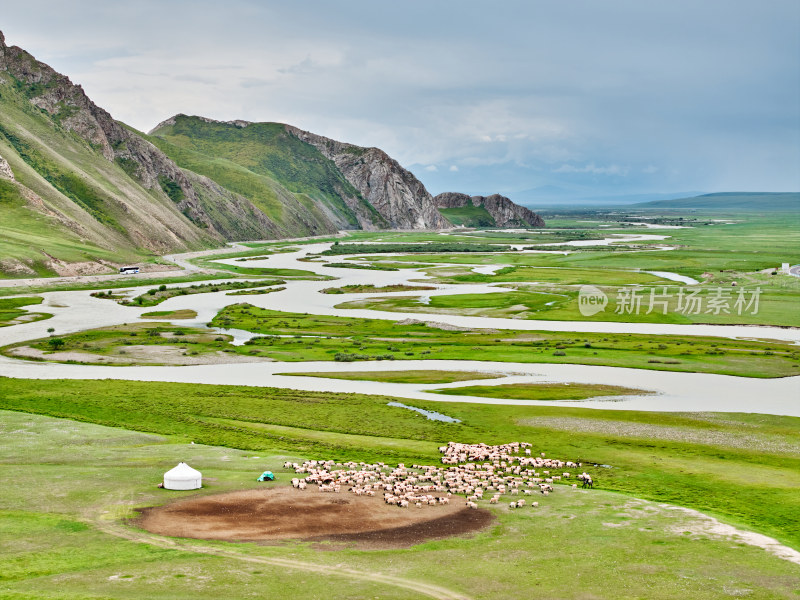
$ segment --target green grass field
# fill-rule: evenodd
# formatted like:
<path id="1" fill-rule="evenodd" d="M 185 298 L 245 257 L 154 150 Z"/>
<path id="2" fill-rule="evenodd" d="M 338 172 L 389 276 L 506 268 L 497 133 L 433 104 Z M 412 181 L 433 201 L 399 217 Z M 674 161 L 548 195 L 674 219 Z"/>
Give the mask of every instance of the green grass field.
<path id="1" fill-rule="evenodd" d="M 479 385 L 432 390 L 433 392 L 447 395 L 470 396 L 523 400 L 539 400 L 543 401 L 564 400 L 579 400 L 596 397 L 634 395 L 649 394 L 646 390 L 635 389 L 618 386 L 591 384 L 546 383 L 523 383 L 525 384 Z"/>
<path id="2" fill-rule="evenodd" d="M 612 334 L 521 331 L 488 332 L 484 330 L 448 331 L 420 324 L 402 325 L 384 320 L 310 315 L 273 311 L 240 304 L 226 307 L 211 321 L 214 327 L 243 329 L 260 335 L 241 346 L 231 346 L 226 338 L 205 330 L 166 325 L 123 325 L 64 335 L 62 351 L 79 351 L 86 355 L 84 362 L 96 362 L 109 354 L 118 358 L 127 345 L 178 345 L 191 355 L 220 351 L 284 361 L 334 360 L 338 361 L 443 359 L 462 360 L 492 360 L 502 362 L 585 364 L 674 371 L 713 373 L 753 377 L 780 377 L 796 375 L 800 369 L 800 351 L 796 346 L 784 343 L 707 337 L 653 336 L 641 334 Z M 3 349 L 6 355 L 15 347 L 29 345 L 45 352 L 52 351 L 49 338 L 14 344 Z M 133 358 L 128 364 L 137 364 Z"/>
<path id="3" fill-rule="evenodd" d="M 319 550 L 307 544 L 286 543 L 274 546 L 166 539 L 132 529 L 120 522 L 136 507 L 159 504 L 185 494 L 154 489 L 163 472 L 186 459 L 209 478 L 201 495 L 252 487 L 258 471 L 271 467 L 280 480 L 259 486 L 285 485 L 288 476 L 279 467 L 285 456 L 197 444 L 190 447 L 181 439 L 3 410 L 0 419 L 0 479 L 4 486 L 0 509 L 0 595 L 13 600 L 113 598 L 160 600 L 192 600 L 196 598 L 362 598 L 401 599 L 426 596 L 398 585 L 398 581 L 428 583 L 476 600 L 536 596 L 582 599 L 588 587 L 596 599 L 718 598 L 720 590 L 757 599 L 794 597 L 800 585 L 797 567 L 757 549 L 698 532 L 699 521 L 646 502 L 602 490 L 552 494 L 536 513 L 496 508 L 497 524 L 479 535 L 427 543 L 402 551 Z M 602 576 L 609 565 L 615 565 L 614 577 Z M 569 560 L 564 559 L 564 547 L 570 547 Z M 387 583 L 386 574 L 398 579 Z"/>
<path id="4" fill-rule="evenodd" d="M 331 294 L 366 293 L 383 293 L 392 292 L 415 291 L 433 290 L 437 288 L 430 286 L 420 286 L 400 284 L 377 287 L 371 284 L 356 284 L 339 287 L 323 288 L 320 293 Z"/>
<path id="5" fill-rule="evenodd" d="M 335 372 L 302 372 L 278 373 L 280 375 L 314 377 L 348 380 L 362 380 L 395 383 L 409 383 L 424 384 L 447 383 L 480 379 L 494 379 L 503 377 L 503 375 L 488 373 L 478 373 L 470 371 L 413 370 L 405 371 L 365 371 Z"/>
<path id="6" fill-rule="evenodd" d="M 20 297 L 18 298 L 12 298 L 0 299 L 0 327 L 10 326 L 23 321 L 27 322 L 31 322 L 50 318 L 52 315 L 45 313 L 29 312 L 20 308 L 24 307 L 41 304 L 44 298 L 39 297 Z"/>
<path id="7" fill-rule="evenodd" d="M 233 290 L 240 290 L 285 284 L 283 280 L 273 279 L 275 280 L 247 281 L 235 281 L 210 283 L 170 288 L 163 284 L 157 288 L 151 288 L 147 292 L 123 303 L 138 306 L 154 306 L 173 297 L 215 292 Z"/>
<path id="8" fill-rule="evenodd" d="M 785 275 L 786 289 L 778 289 L 757 285 L 730 287 L 722 284 L 689 289 L 673 285 L 652 284 L 639 287 L 596 285 L 607 297 L 608 303 L 604 311 L 585 316 L 580 312 L 579 287 L 516 284 L 504 286 L 496 293 L 454 294 L 426 297 L 424 302 L 417 296 L 376 297 L 344 302 L 335 307 L 429 314 L 433 313 L 519 319 L 575 321 L 734 325 L 740 324 L 800 327 L 800 312 L 797 308 L 800 297 L 800 279 Z M 505 291 L 506 286 L 514 291 Z"/>
<path id="9" fill-rule="evenodd" d="M 797 439 L 798 418 L 752 414 L 658 413 L 533 406 L 509 406 L 413 401 L 414 405 L 462 420 L 459 424 L 430 421 L 415 413 L 387 406 L 388 397 L 306 392 L 265 388 L 129 382 L 64 380 L 35 381 L 0 379 L 0 408 L 54 416 L 173 437 L 174 441 L 219 445 L 255 453 L 342 459 L 416 463 L 438 460 L 437 445 L 449 440 L 495 443 L 517 440 L 534 442 L 537 451 L 582 462 L 603 490 L 620 492 L 655 501 L 673 503 L 706 511 L 776 537 L 795 547 L 800 547 L 800 497 L 795 493 L 800 481 L 800 446 Z M 589 465 L 612 465 L 611 469 Z"/>

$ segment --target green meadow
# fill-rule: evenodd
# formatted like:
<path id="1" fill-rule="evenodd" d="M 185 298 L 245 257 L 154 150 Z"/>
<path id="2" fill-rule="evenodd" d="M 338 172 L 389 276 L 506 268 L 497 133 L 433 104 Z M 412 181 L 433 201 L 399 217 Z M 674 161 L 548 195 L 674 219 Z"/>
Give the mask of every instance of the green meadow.
<path id="1" fill-rule="evenodd" d="M 503 375 L 488 373 L 477 373 L 473 371 L 410 370 L 403 371 L 380 371 L 316 372 L 301 372 L 279 373 L 279 375 L 327 378 L 346 380 L 362 380 L 393 383 L 407 383 L 424 384 L 447 383 L 480 379 L 494 379 L 503 377 Z"/>
<path id="2" fill-rule="evenodd" d="M 420 296 L 377 297 L 343 302 L 337 308 L 366 309 L 429 314 L 433 313 L 505 318 L 542 320 L 693 324 L 692 323 L 725 325 L 748 324 L 798 327 L 800 323 L 800 279 L 785 275 L 787 289 L 778 290 L 759 286 L 685 288 L 673 285 L 653 284 L 635 288 L 603 285 L 595 286 L 608 297 L 608 304 L 602 312 L 584 316 L 580 312 L 578 287 L 521 284 L 503 285 L 496 293 L 454 294 L 426 297 L 423 302 Z"/>
<path id="3" fill-rule="evenodd" d="M 448 441 L 499 443 L 515 440 L 532 442 L 537 452 L 583 463 L 583 468 L 592 474 L 599 489 L 657 502 L 668 502 L 705 511 L 725 521 L 770 535 L 796 548 L 800 546 L 800 497 L 795 493 L 800 481 L 800 448 L 797 437 L 798 418 L 752 414 L 658 413 L 536 406 L 515 406 L 409 401 L 403 402 L 462 420 L 459 424 L 431 421 L 414 412 L 388 406 L 389 397 L 305 392 L 281 389 L 158 383 L 66 380 L 33 381 L 4 379 L 0 379 L 0 408 L 99 424 L 168 437 L 174 443 L 224 446 L 236 455 L 237 449 L 263 458 L 248 469 L 251 480 L 265 467 L 281 472 L 278 459 L 267 459 L 268 455 L 431 464 L 438 462 L 438 445 Z M 24 458 L 26 467 L 37 464 L 37 456 L 23 446 L 11 451 Z M 137 486 L 140 492 L 151 491 L 159 473 L 150 468 L 146 480 Z M 42 462 L 41 470 L 52 460 L 74 460 L 63 451 Z M 92 462 L 83 462 L 84 478 L 98 471 Z M 83 515 L 90 514 L 92 504 L 77 496 Z M 49 438 L 23 437 L 28 443 L 49 444 Z M 10 490 L 4 497 L 6 503 L 20 492 Z M 509 534 L 508 544 L 520 543 L 519 537 Z M 190 457 L 185 446 L 180 456 Z M 56 507 L 43 512 L 59 512 Z"/>
<path id="4" fill-rule="evenodd" d="M 0 327 L 9 326 L 22 322 L 31 322 L 50 318 L 52 315 L 45 313 L 29 312 L 20 308 L 42 304 L 43 298 L 39 297 L 19 297 L 17 298 L 10 298 L 0 299 Z"/>
<path id="5" fill-rule="evenodd" d="M 539 400 L 543 401 L 566 400 L 579 400 L 596 397 L 609 396 L 640 395 L 650 393 L 644 390 L 628 388 L 620 386 L 593 384 L 547 383 L 519 383 L 515 384 L 487 385 L 478 385 L 432 390 L 431 391 L 440 394 L 462 396 L 473 396 L 519 400 Z"/>
<path id="6" fill-rule="evenodd" d="M 138 364 L 135 359 L 125 357 L 125 346 L 177 346 L 190 355 L 224 352 L 239 355 L 292 362 L 322 360 L 349 362 L 377 360 L 415 360 L 424 359 L 485 360 L 489 357 L 496 362 L 557 363 L 597 365 L 688 372 L 714 373 L 753 377 L 781 377 L 795 375 L 800 371 L 800 350 L 794 345 L 765 340 L 735 340 L 724 338 L 673 335 L 611 334 L 532 331 L 498 331 L 488 330 L 449 331 L 423 324 L 401 324 L 385 320 L 299 314 L 262 309 L 244 303 L 226 307 L 210 322 L 214 327 L 242 329 L 260 334 L 240 347 L 229 345 L 229 336 L 215 334 L 205 329 L 195 329 L 165 324 L 120 325 L 61 336 L 62 346 L 54 348 L 49 338 L 5 346 L 3 353 L 8 355 L 17 347 L 30 346 L 44 352 L 43 360 L 52 350 L 81 352 L 85 357 L 80 362 L 102 362 L 103 357 L 114 356 L 116 364 Z"/>

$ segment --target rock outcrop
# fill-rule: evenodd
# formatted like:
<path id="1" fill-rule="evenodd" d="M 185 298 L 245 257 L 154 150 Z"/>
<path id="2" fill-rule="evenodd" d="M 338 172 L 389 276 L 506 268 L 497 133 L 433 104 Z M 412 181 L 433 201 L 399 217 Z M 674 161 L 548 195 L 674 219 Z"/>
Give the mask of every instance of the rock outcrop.
<path id="1" fill-rule="evenodd" d="M 7 161 L 0 155 L 0 178 L 11 180 L 13 181 L 15 178 L 12 170 Z"/>
<path id="2" fill-rule="evenodd" d="M 73 84 L 68 77 L 57 72 L 48 65 L 37 60 L 25 50 L 15 46 L 5 46 L 5 39 L 0 33 L 0 70 L 14 77 L 32 104 L 45 111 L 67 131 L 72 131 L 95 147 L 109 161 L 133 161 L 133 171 L 140 184 L 147 189 L 159 188 L 159 177 L 168 179 L 178 185 L 182 191 L 182 197 L 177 207 L 197 225 L 214 232 L 213 222 L 199 209 L 196 192 L 180 168 L 157 148 L 113 119 L 109 113 L 90 100 L 80 85 Z"/>
<path id="3" fill-rule="evenodd" d="M 505 196 L 494 194 L 487 197 L 479 196 L 471 196 L 461 193 L 445 192 L 434 197 L 435 206 L 443 209 L 462 208 L 471 205 L 477 207 L 483 207 L 495 221 L 496 227 L 545 227 L 544 221 L 539 215 L 528 209 L 518 205 Z"/>
<path id="4" fill-rule="evenodd" d="M 379 148 L 366 148 L 333 140 L 287 125 L 286 130 L 301 140 L 317 148 L 324 156 L 333 161 L 343 175 L 380 214 L 387 222 L 391 228 L 402 229 L 438 229 L 448 227 L 449 223 L 438 211 L 431 195 L 417 178 Z"/>

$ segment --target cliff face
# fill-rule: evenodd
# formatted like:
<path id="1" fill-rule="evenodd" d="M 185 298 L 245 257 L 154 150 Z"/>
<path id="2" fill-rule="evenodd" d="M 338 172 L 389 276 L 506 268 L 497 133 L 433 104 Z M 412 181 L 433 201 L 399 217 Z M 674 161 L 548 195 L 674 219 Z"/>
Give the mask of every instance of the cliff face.
<path id="1" fill-rule="evenodd" d="M 446 192 L 435 197 L 434 202 L 439 209 L 444 209 L 446 214 L 448 209 L 460 209 L 472 207 L 485 209 L 494 221 L 496 227 L 544 227 L 544 221 L 539 215 L 528 209 L 518 205 L 505 196 L 494 194 L 487 197 L 479 196 L 471 196 L 461 193 Z"/>
<path id="2" fill-rule="evenodd" d="M 160 182 L 171 181 L 180 188 L 180 200 L 176 202 L 178 210 L 193 222 L 212 235 L 216 233 L 213 223 L 200 208 L 195 190 L 179 167 L 154 146 L 113 119 L 109 113 L 90 100 L 80 85 L 73 84 L 69 78 L 57 72 L 48 65 L 37 60 L 21 48 L 5 46 L 4 38 L 0 37 L 0 71 L 5 71 L 14 78 L 16 86 L 29 100 L 31 104 L 45 111 L 61 128 L 75 133 L 89 143 L 108 161 L 124 165 L 139 185 L 147 190 L 159 190 Z M 182 232 L 174 231 L 179 237 L 183 237 Z"/>
<path id="3" fill-rule="evenodd" d="M 103 200 L 102 204 L 95 202 L 88 216 L 82 210 L 82 199 L 59 189 L 50 194 L 63 211 L 70 213 L 72 231 L 79 231 L 101 245 L 127 245 L 160 253 L 217 244 L 225 240 L 263 239 L 334 232 L 339 228 L 321 213 L 316 215 L 286 192 L 287 206 L 283 213 L 294 217 L 289 227 L 282 227 L 241 194 L 219 185 L 215 181 L 183 169 L 158 148 L 136 132 L 114 120 L 112 116 L 89 99 L 81 87 L 18 47 L 8 47 L 0 31 L 0 85 L 13 91 L 0 104 L 16 101 L 21 112 L 0 122 L 25 147 L 30 146 L 45 158 L 34 164 L 23 147 L 16 148 L 21 157 L 51 183 L 61 181 L 65 176 L 57 169 L 46 169 L 48 161 L 64 166 L 62 157 L 76 157 L 71 147 L 75 140 L 65 139 L 64 132 L 73 133 L 86 142 L 79 158 L 68 165 L 67 177 L 75 175 L 97 191 L 94 195 Z M 50 142 L 45 149 L 40 146 L 43 136 L 27 137 L 32 130 L 46 131 Z M 79 206 L 64 206 L 63 194 Z M 20 116 L 33 121 L 32 127 L 22 123 Z M 106 226 L 112 222 L 117 226 L 111 232 Z M 246 122 L 236 122 L 237 126 L 246 126 Z"/>
<path id="4" fill-rule="evenodd" d="M 378 148 L 366 148 L 340 142 L 286 125 L 286 130 L 299 139 L 317 148 L 324 156 L 333 161 L 341 173 L 380 214 L 391 228 L 404 229 L 436 229 L 448 227 L 449 223 L 438 211 L 431 195 L 414 175 Z"/>
<path id="5" fill-rule="evenodd" d="M 13 181 L 15 179 L 13 172 L 10 167 L 7 161 L 0 155 L 0 178 L 8 179 Z"/>

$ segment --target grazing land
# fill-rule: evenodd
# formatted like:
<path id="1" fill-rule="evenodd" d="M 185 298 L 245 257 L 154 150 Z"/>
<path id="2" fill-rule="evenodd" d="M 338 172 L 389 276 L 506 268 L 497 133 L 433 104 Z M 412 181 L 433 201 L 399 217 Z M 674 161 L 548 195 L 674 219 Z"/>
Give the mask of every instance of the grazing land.
<path id="1" fill-rule="evenodd" d="M 795 310 L 800 297 L 800 278 L 795 282 L 787 282 L 786 289 L 774 290 L 756 285 L 735 287 L 707 286 L 687 300 L 692 291 L 680 286 L 658 284 L 642 288 L 597 286 L 608 298 L 608 307 L 603 311 L 587 316 L 581 315 L 579 303 L 579 289 L 559 286 L 514 284 L 501 287 L 511 287 L 513 291 L 500 290 L 496 293 L 458 294 L 426 297 L 422 301 L 419 296 L 382 297 L 354 300 L 338 304 L 337 308 L 367 309 L 397 312 L 447 314 L 522 319 L 547 320 L 693 324 L 742 324 L 800 327 L 800 311 Z"/>
<path id="2" fill-rule="evenodd" d="M 375 371 L 325 372 L 299 372 L 285 373 L 281 375 L 329 378 L 347 380 L 362 380 L 395 383 L 407 383 L 424 384 L 449 383 L 479 379 L 494 379 L 503 377 L 503 375 L 491 373 L 479 373 L 471 371 L 411 370 L 406 371 Z"/>
<path id="3" fill-rule="evenodd" d="M 367 293 L 383 293 L 394 292 L 433 290 L 437 288 L 431 286 L 411 285 L 400 284 L 377 287 L 371 284 L 355 284 L 339 287 L 333 287 L 320 290 L 321 293 L 330 294 Z"/>
<path id="4" fill-rule="evenodd" d="M 549 401 L 556 400 L 579 400 L 596 397 L 609 396 L 639 395 L 652 393 L 644 390 L 616 386 L 593 384 L 545 383 L 516 383 L 518 384 L 488 385 L 479 385 L 433 390 L 432 392 L 449 395 L 476 396 L 494 398 Z"/>
<path id="5" fill-rule="evenodd" d="M 142 317 L 151 319 L 166 320 L 177 319 L 175 320 L 192 319 L 198 315 L 196 311 L 189 309 L 178 309 L 180 310 L 164 311 L 156 311 L 144 313 L 143 312 Z"/>
<path id="6" fill-rule="evenodd" d="M 426 253 L 451 252 L 462 253 L 485 252 L 501 252 L 509 250 L 509 247 L 495 244 L 433 242 L 422 244 L 394 244 L 390 243 L 372 244 L 367 243 L 353 244 L 341 244 L 336 242 L 331 248 L 322 252 L 323 256 L 362 254 L 387 253 Z"/>
<path id="7" fill-rule="evenodd" d="M 289 313 L 257 308 L 247 304 L 226 306 L 211 322 L 214 327 L 240 329 L 260 334 L 240 346 L 229 345 L 229 336 L 222 336 L 205 329 L 143 324 L 113 326 L 61 336 L 58 348 L 54 348 L 50 338 L 12 344 L 1 351 L 6 355 L 26 358 L 22 348 L 34 348 L 37 360 L 65 360 L 47 353 L 80 352 L 81 356 L 67 359 L 90 363 L 114 357 L 114 364 L 154 364 L 148 360 L 142 363 L 128 353 L 126 346 L 178 346 L 190 356 L 225 352 L 232 361 L 236 356 L 294 362 L 299 361 L 332 360 L 341 362 L 432 359 L 484 360 L 488 357 L 497 362 L 584 364 L 673 371 L 713 373 L 751 377 L 780 377 L 797 375 L 800 370 L 800 350 L 796 345 L 766 340 L 735 340 L 722 338 L 668 335 L 652 336 L 641 334 L 566 333 L 541 331 L 500 331 L 483 329 L 453 330 L 419 322 L 406 324 L 382 320 Z"/>
<path id="8" fill-rule="evenodd" d="M 220 283 L 196 284 L 182 287 L 170 288 L 165 285 L 155 288 L 150 289 L 145 293 L 130 300 L 122 302 L 124 304 L 143 306 L 155 306 L 168 299 L 178 296 L 182 296 L 205 293 L 232 290 L 240 290 L 250 288 L 258 288 L 283 284 L 286 281 L 277 280 L 264 280 L 256 282 L 250 281 L 232 281 Z"/>
<path id="9" fill-rule="evenodd" d="M 0 594 L 15 599 L 267 597 L 402 598 L 478 599 L 547 597 L 592 598 L 794 598 L 800 590 L 800 566 L 755 545 L 767 543 L 751 534 L 732 536 L 728 525 L 770 536 L 800 550 L 800 418 L 749 413 L 615 411 L 615 396 L 640 395 L 642 390 L 600 384 L 504 383 L 502 373 L 408 370 L 326 372 L 310 370 L 285 375 L 386 383 L 431 386 L 443 401 L 243 386 L 101 380 L 29 380 L 0 377 Z M 411 295 L 372 298 L 338 307 L 577 321 L 577 288 L 589 284 L 605 291 L 612 303 L 624 288 L 762 290 L 759 321 L 719 321 L 796 325 L 800 280 L 778 272 L 779 264 L 800 262 L 797 216 L 622 213 L 554 214 L 546 231 L 352 232 L 334 254 L 359 246 L 358 256 L 330 266 L 384 270 L 417 269 L 433 278 L 418 281 L 353 270 L 322 293 L 428 292 L 432 285 L 497 284 L 504 290 L 493 294 L 431 294 L 428 305 Z M 395 321 L 277 311 L 240 303 L 223 308 L 205 328 L 163 322 L 198 317 L 181 291 L 166 284 L 194 278 L 217 279 L 188 293 L 231 290 L 233 294 L 270 293 L 294 285 L 293 278 L 325 279 L 279 253 L 297 250 L 301 243 L 245 243 L 248 249 L 191 259 L 207 273 L 156 281 L 137 306 L 175 296 L 170 310 L 144 313 L 152 321 L 121 324 L 19 342 L 2 348 L 3 355 L 17 359 L 101 365 L 189 365 L 273 361 L 364 361 L 441 359 L 598 365 L 696 373 L 715 373 L 757 378 L 797 376 L 800 369 L 800 347 L 752 334 L 753 339 L 486 329 L 400 319 Z M 558 481 L 537 507 L 513 508 L 478 498 L 479 510 L 465 509 L 465 498 L 455 495 L 442 523 L 424 508 L 401 509 L 342 490 L 340 494 L 295 490 L 288 485 L 297 474 L 285 461 L 324 460 L 439 465 L 439 447 L 451 440 L 473 444 L 532 443 L 534 454 L 573 460 L 594 479 L 595 489 L 577 489 Z M 180 460 L 203 471 L 203 489 L 187 492 L 160 490 L 154 485 Z M 37 297 L 0 300 L 0 323 L 12 324 Z M 142 285 L 141 278 L 95 283 L 103 297 L 122 298 L 108 290 Z M 556 243 L 561 253 L 495 252 L 496 248 Z M 637 320 L 658 323 L 712 322 L 710 318 L 648 315 Z M 671 272 L 698 279 L 697 287 L 678 284 L 646 270 Z M 607 409 L 586 409 L 568 401 L 601 396 L 609 400 Z M 283 530 L 276 536 L 239 518 L 246 513 Z M 535 403 L 488 404 L 492 399 L 565 401 L 551 407 Z M 615 238 L 612 247 L 575 247 L 566 243 Z M 186 515 L 202 518 L 206 532 L 183 530 Z M 443 414 L 453 422 L 432 420 L 395 404 Z M 251 331 L 256 337 L 234 346 L 234 332 L 225 329 Z M 381 256 L 402 246 L 427 249 L 407 255 Z M 662 234 L 670 237 L 623 240 L 622 234 Z M 266 469 L 277 475 L 275 483 L 254 481 Z M 458 246 L 490 246 L 492 251 L 458 252 Z M 633 314 L 591 318 L 636 322 Z M 241 531 L 219 537 L 207 531 L 235 527 Z M 682 228 L 649 230 L 638 222 Z M 72 289 L 89 289 L 92 283 L 76 281 Z M 249 266 L 265 257 L 269 268 Z"/>
<path id="10" fill-rule="evenodd" d="M 796 436 L 799 418 L 742 414 L 679 414 L 537 406 L 494 406 L 464 403 L 446 404 L 445 412 L 461 423 L 433 421 L 411 411 L 386 405 L 392 398 L 351 394 L 318 393 L 266 388 L 132 382 L 65 380 L 34 381 L 0 379 L 0 408 L 41 414 L 175 437 L 176 441 L 226 446 L 255 453 L 352 460 L 437 464 L 439 445 L 449 440 L 489 444 L 531 440 L 539 452 L 581 462 L 601 489 L 708 511 L 735 524 L 746 525 L 796 547 L 800 542 L 800 499 L 795 492 L 800 482 L 800 449 Z M 560 427 L 548 427 L 547 418 L 590 419 L 590 426 L 577 435 Z M 442 403 L 414 401 L 415 407 L 442 412 Z M 746 428 L 750 444 L 742 446 L 742 429 Z M 670 435 L 649 435 L 662 429 Z M 280 426 L 275 431 L 261 424 Z M 687 432 L 676 438 L 675 431 Z M 623 425 L 628 431 L 616 432 Z"/>
<path id="11" fill-rule="evenodd" d="M 45 313 L 29 312 L 20 308 L 24 307 L 41 304 L 44 298 L 39 297 L 20 297 L 16 298 L 0 299 L 0 327 L 9 326 L 21 323 L 43 320 L 51 317 L 52 315 Z"/>

